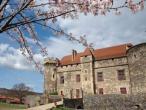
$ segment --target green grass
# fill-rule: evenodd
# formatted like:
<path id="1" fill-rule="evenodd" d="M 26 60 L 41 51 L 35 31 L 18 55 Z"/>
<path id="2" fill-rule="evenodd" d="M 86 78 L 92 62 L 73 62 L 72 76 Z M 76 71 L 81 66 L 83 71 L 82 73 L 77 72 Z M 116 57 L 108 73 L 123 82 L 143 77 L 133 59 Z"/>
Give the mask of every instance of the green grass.
<path id="1" fill-rule="evenodd" d="M 62 107 L 58 107 L 56 108 L 52 109 L 54 110 L 74 110 L 74 109 Z"/>
<path id="2" fill-rule="evenodd" d="M 0 103 L 0 110 L 10 110 L 21 109 L 25 109 L 27 107 L 25 105 L 15 104 L 9 104 L 1 102 Z"/>
<path id="3" fill-rule="evenodd" d="M 51 95 L 58 95 L 58 92 L 53 92 L 51 93 L 49 94 Z"/>

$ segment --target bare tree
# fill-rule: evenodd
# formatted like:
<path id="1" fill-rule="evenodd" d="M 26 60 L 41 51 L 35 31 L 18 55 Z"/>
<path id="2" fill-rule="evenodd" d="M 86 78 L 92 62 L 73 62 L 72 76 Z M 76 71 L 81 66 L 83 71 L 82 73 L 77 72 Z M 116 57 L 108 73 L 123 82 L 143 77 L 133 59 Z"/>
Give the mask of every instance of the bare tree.
<path id="1" fill-rule="evenodd" d="M 14 89 L 15 95 L 18 99 L 19 97 L 21 104 L 23 102 L 23 98 L 29 93 L 27 92 L 31 92 L 32 90 L 33 89 L 27 86 L 23 83 L 19 83 L 21 84 L 15 84 L 12 89 L 13 91 Z"/>
<path id="2" fill-rule="evenodd" d="M 33 56 L 33 52 L 27 40 L 27 37 L 31 38 L 35 41 L 36 45 L 40 48 L 40 51 L 45 57 L 47 54 L 46 48 L 42 46 L 42 45 L 35 29 L 38 25 L 44 27 L 51 30 L 57 34 L 62 35 L 66 37 L 70 40 L 72 41 L 76 41 L 87 47 L 91 47 L 91 44 L 88 44 L 85 38 L 85 35 L 80 36 L 78 40 L 72 33 L 67 33 L 62 30 L 63 29 L 57 28 L 57 29 L 52 27 L 48 22 L 52 22 L 54 23 L 56 22 L 58 17 L 62 17 L 65 19 L 69 17 L 73 19 L 77 17 L 79 13 L 83 13 L 86 15 L 90 13 L 96 16 L 100 14 L 105 15 L 110 12 L 115 12 L 116 15 L 118 15 L 122 12 L 119 11 L 123 8 L 127 8 L 133 12 L 133 13 L 137 13 L 136 12 L 144 9 L 144 3 L 146 0 L 139 0 L 138 2 L 134 2 L 134 0 L 124 0 L 123 4 L 118 4 L 120 5 L 116 6 L 114 4 L 116 0 L 46 0 L 46 2 L 37 2 L 40 0 L 1 0 L 0 3 L 0 33 L 7 33 L 9 37 L 15 40 L 20 46 L 20 50 L 21 50 L 23 55 L 31 61 L 33 61 L 36 66 L 39 70 L 41 70 L 40 63 L 35 61 Z M 45 7 L 47 7 L 47 9 L 45 10 L 41 10 Z"/>

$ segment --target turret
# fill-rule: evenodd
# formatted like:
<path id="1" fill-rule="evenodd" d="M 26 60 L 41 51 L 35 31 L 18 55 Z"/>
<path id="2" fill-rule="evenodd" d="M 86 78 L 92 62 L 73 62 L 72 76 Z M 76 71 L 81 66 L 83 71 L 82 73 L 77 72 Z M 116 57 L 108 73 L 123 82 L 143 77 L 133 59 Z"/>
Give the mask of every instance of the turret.
<path id="1" fill-rule="evenodd" d="M 56 60 L 55 60 L 52 58 L 45 58 L 44 61 L 44 71 L 45 69 L 44 74 L 44 92 L 46 96 L 49 96 L 49 94 L 57 91 L 56 89 L 57 87 L 57 85 L 56 80 L 57 82 L 56 77 L 56 64 L 57 64 Z"/>
<path id="2" fill-rule="evenodd" d="M 130 48 L 127 52 L 128 61 L 130 74 L 131 86 L 131 90 L 132 94 L 143 93 L 145 93 L 146 91 L 146 43 L 141 43 L 143 44 L 136 45 Z"/>

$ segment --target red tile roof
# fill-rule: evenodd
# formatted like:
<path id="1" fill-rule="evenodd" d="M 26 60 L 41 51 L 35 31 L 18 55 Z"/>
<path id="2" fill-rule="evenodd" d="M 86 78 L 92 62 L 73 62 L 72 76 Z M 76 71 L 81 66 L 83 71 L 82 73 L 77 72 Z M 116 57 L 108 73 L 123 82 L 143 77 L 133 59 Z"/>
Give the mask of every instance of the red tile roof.
<path id="1" fill-rule="evenodd" d="M 80 57 L 91 55 L 93 55 L 95 59 L 95 60 L 99 60 L 113 58 L 121 57 L 126 56 L 126 52 L 128 48 L 132 47 L 132 44 L 128 43 L 130 44 L 126 44 L 115 46 L 105 48 L 93 50 L 93 49 L 86 48 L 84 52 L 78 53 L 77 52 L 77 56 L 76 54 L 74 61 L 72 58 L 72 55 L 64 56 L 60 61 L 60 65 L 64 65 L 75 64 L 79 64 L 80 62 Z"/>
<path id="2" fill-rule="evenodd" d="M 8 100 L 12 103 L 20 103 L 20 99 L 12 97 L 4 96 L 0 95 L 0 100 Z"/>
<path id="3" fill-rule="evenodd" d="M 84 54 L 82 53 L 77 53 L 77 55 L 76 55 L 74 60 L 72 60 L 72 55 L 65 56 L 61 59 L 60 64 L 63 65 L 75 64 L 79 64 L 80 62 L 80 57 Z"/>

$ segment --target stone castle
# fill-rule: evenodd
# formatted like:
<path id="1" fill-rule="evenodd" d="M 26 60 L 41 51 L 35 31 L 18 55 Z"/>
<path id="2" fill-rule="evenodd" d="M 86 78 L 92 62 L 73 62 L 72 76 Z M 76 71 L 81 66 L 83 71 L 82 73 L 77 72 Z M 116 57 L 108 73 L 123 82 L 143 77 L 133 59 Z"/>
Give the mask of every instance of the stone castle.
<path id="1" fill-rule="evenodd" d="M 60 60 L 59 59 L 55 60 L 54 59 L 46 58 L 44 61 L 45 72 L 44 76 L 45 82 L 44 81 L 45 94 L 49 94 L 57 91 L 59 95 L 61 95 L 65 97 L 66 98 L 70 98 L 72 99 L 77 98 L 81 98 L 85 95 L 92 94 L 100 94 L 98 95 L 107 94 L 133 94 L 146 92 L 146 43 L 142 43 L 137 45 L 127 44 L 119 45 L 105 48 L 99 49 L 86 48 L 83 52 L 79 53 L 75 50 L 73 50 L 71 55 L 65 56 Z"/>

